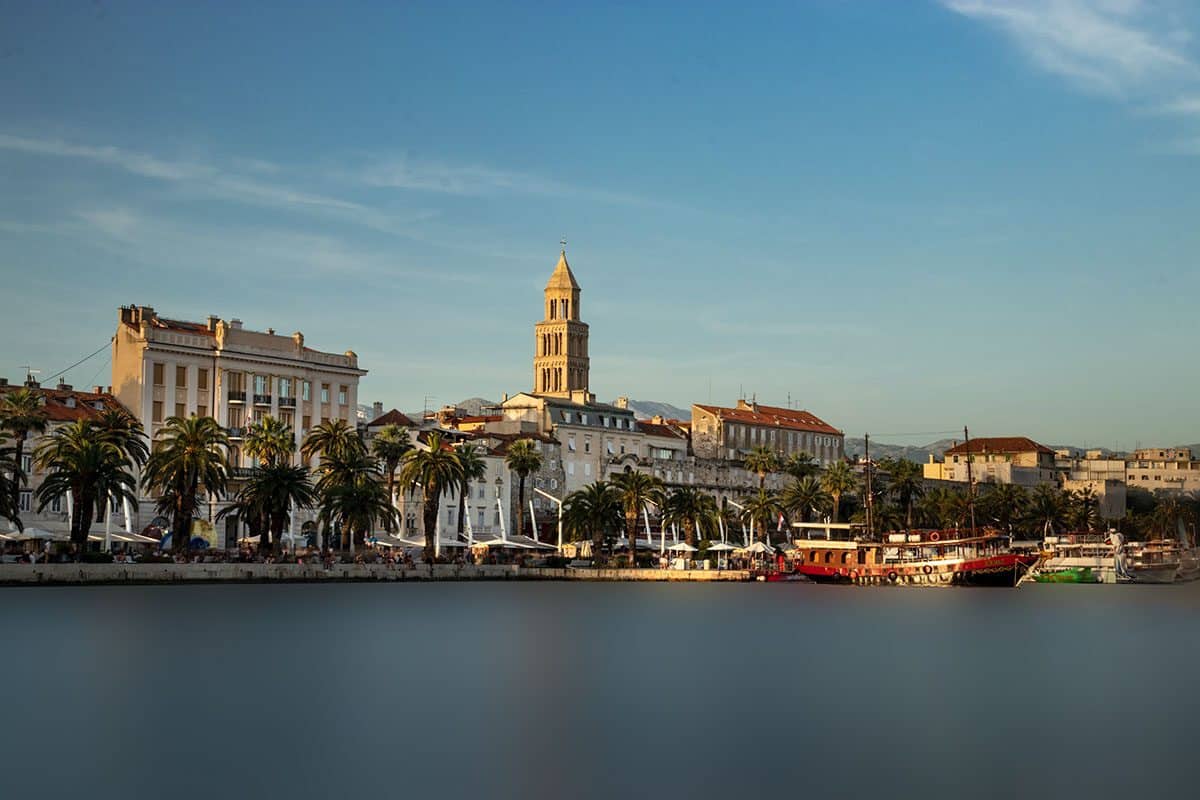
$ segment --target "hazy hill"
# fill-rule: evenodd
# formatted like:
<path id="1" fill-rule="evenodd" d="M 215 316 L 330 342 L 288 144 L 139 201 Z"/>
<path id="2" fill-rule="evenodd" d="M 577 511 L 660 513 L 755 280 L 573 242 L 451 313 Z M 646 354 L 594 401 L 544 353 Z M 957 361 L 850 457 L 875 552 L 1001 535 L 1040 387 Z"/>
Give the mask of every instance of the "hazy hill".
<path id="1" fill-rule="evenodd" d="M 660 416 L 669 419 L 691 420 L 691 409 L 683 409 L 664 402 L 630 399 L 629 408 L 634 411 L 636 418 L 641 419 L 649 419 L 655 416 Z"/>

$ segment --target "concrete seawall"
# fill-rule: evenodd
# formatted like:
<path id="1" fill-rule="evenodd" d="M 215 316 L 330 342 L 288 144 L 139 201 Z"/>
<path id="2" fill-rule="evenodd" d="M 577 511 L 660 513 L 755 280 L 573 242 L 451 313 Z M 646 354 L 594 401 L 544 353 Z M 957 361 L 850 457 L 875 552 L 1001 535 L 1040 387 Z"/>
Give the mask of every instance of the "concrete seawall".
<path id="1" fill-rule="evenodd" d="M 246 582 L 327 582 L 516 580 L 633 581 L 701 582 L 750 580 L 750 572 L 742 570 L 582 569 L 521 568 L 504 565 L 461 566 L 446 564 L 404 569 L 372 564 L 366 565 L 338 564 L 327 570 L 318 565 L 226 563 L 219 564 L 0 564 L 0 586 L 111 584 L 156 584 Z"/>

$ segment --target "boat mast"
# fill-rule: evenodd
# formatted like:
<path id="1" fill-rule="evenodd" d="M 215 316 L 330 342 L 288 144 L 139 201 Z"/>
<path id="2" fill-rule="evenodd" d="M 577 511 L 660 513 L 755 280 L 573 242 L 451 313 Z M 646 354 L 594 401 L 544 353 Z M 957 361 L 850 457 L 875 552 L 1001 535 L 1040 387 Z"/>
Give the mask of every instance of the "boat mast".
<path id="1" fill-rule="evenodd" d="M 873 522 L 873 506 L 872 475 L 870 454 L 869 447 L 869 433 L 864 434 L 865 456 L 866 496 L 866 507 L 867 537 L 869 541 L 874 541 Z"/>
<path id="2" fill-rule="evenodd" d="M 971 452 L 968 427 L 964 426 L 964 434 L 967 464 L 968 490 L 968 504 L 970 516 L 971 534 L 973 539 L 976 535 L 976 525 L 974 495 L 975 489 L 972 472 L 972 462 L 973 458 Z"/>

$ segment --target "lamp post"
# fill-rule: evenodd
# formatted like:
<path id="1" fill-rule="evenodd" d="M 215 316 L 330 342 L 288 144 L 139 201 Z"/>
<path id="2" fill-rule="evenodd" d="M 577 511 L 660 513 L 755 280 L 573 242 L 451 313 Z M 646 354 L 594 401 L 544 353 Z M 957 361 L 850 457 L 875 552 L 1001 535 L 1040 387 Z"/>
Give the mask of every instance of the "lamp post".
<path id="1" fill-rule="evenodd" d="M 502 478 L 498 475 L 495 480 L 496 492 L 496 502 L 498 510 L 498 515 L 500 526 L 501 540 L 507 542 L 507 535 L 504 517 L 504 508 L 501 496 L 501 492 L 504 482 Z"/>
<path id="2" fill-rule="evenodd" d="M 553 496 L 539 488 L 535 487 L 534 492 L 555 503 L 558 509 L 557 522 L 557 550 L 561 553 L 563 545 L 563 501 Z"/>

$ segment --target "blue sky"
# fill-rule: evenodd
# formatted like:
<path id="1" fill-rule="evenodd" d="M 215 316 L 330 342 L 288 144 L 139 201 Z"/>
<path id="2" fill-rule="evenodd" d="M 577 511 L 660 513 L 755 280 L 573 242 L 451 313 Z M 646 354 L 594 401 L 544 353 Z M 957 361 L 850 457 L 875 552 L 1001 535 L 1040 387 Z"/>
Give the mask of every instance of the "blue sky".
<path id="1" fill-rule="evenodd" d="M 790 397 L 849 432 L 913 444 L 968 423 L 977 434 L 1027 434 L 1047 441 L 1125 447 L 1198 441 L 1195 311 L 1200 279 L 1200 10 L 1186 0 L 814 2 L 770 4 L 386 4 L 0 3 L 0 277 L 6 295 L 0 373 L 15 379 L 26 362 L 53 373 L 106 343 L 121 303 L 144 303 L 177 318 L 242 317 L 250 327 L 302 330 L 313 347 L 356 350 L 368 370 L 361 397 L 404 408 L 530 388 L 534 321 L 562 236 L 583 289 L 583 314 L 592 327 L 593 391 L 677 403 L 734 401 L 741 390 L 782 406 Z M 107 383 L 104 353 L 67 375 L 76 384 Z"/>

